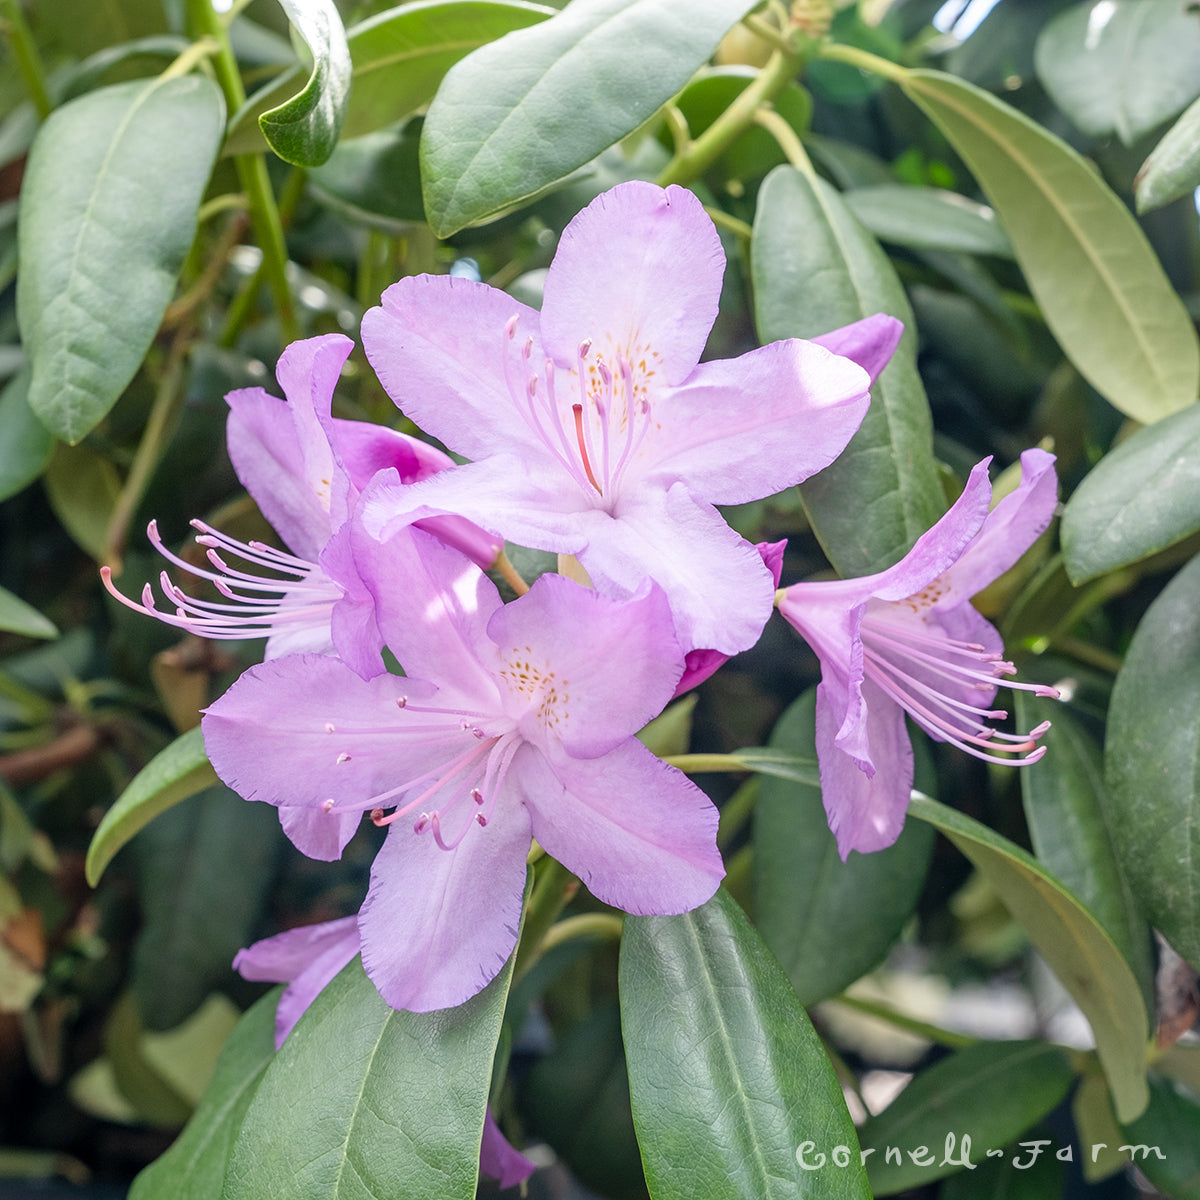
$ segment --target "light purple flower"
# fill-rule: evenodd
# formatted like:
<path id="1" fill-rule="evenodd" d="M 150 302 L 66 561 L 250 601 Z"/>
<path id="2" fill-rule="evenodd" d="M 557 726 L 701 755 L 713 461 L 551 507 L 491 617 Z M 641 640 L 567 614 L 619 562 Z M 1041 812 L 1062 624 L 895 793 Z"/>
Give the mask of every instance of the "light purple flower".
<path id="1" fill-rule="evenodd" d="M 319 993 L 361 951 L 357 919 L 350 917 L 285 931 L 239 951 L 233 962 L 234 967 L 247 980 L 288 984 L 280 998 L 276 1011 L 275 1046 L 279 1050 L 299 1019 Z M 515 1149 L 502 1134 L 488 1107 L 485 1117 L 480 1154 L 480 1170 L 499 1181 L 502 1188 L 514 1186 L 532 1174 L 537 1166 Z"/>
<path id="2" fill-rule="evenodd" d="M 858 426 L 868 405 L 868 371 L 810 341 L 778 341 L 733 360 L 698 361 L 717 312 L 725 261 L 716 230 L 695 195 L 684 189 L 631 181 L 600 196 L 568 225 L 547 275 L 541 314 L 493 288 L 458 278 L 423 276 L 401 279 L 363 319 L 364 349 L 386 390 L 418 425 L 472 462 L 408 487 L 376 487 L 364 503 L 364 519 L 372 533 L 384 536 L 400 523 L 439 512 L 455 512 L 521 545 L 575 555 L 601 590 L 628 596 L 650 577 L 667 592 L 683 647 L 737 653 L 755 642 L 770 612 L 772 586 L 761 557 L 725 523 L 713 505 L 747 503 L 795 484 L 834 461 Z M 875 367 L 887 360 L 899 335 L 899 322 L 878 315 L 839 340 Z"/>
<path id="3" fill-rule="evenodd" d="M 682 672 L 682 656 L 662 589 L 648 583 L 630 600 L 616 601 L 554 574 L 541 577 L 526 595 L 504 606 L 491 582 L 465 557 L 420 530 L 402 528 L 382 546 L 354 525 L 356 566 L 374 599 L 380 631 L 407 674 L 361 678 L 334 658 L 304 655 L 272 660 L 247 671 L 208 711 L 203 723 L 207 751 L 219 776 L 242 795 L 305 813 L 297 844 L 314 857 L 336 857 L 365 811 L 389 833 L 373 865 L 370 888 L 359 918 L 364 966 L 391 1006 L 421 1011 L 461 1004 L 496 975 L 515 945 L 531 838 L 581 878 L 598 899 L 633 913 L 671 914 L 689 910 L 710 898 L 724 872 L 715 842 L 716 812 L 708 798 L 681 773 L 653 756 L 633 735 L 667 703 Z"/>
<path id="4" fill-rule="evenodd" d="M 970 598 L 1011 567 L 1048 526 L 1056 506 L 1057 484 L 1051 454 L 1033 448 L 1022 455 L 1022 482 L 990 511 L 989 459 L 976 465 L 958 501 L 897 565 L 875 575 L 841 581 L 800 583 L 781 591 L 776 599 L 782 615 L 803 635 L 820 658 L 822 677 L 817 693 L 816 740 L 824 807 L 843 860 L 852 849 L 866 852 L 892 845 L 902 829 L 913 781 L 913 759 L 904 714 L 934 738 L 952 744 L 983 760 L 1021 766 L 1038 760 L 1046 749 L 1035 744 L 1050 725 L 1046 721 L 1026 734 L 1004 734 L 987 723 L 1008 714 L 991 708 L 998 685 L 1057 698 L 1054 688 L 1007 681 L 1016 669 L 1003 659 L 1003 646 L 997 630 L 970 604 Z"/>
<path id="5" fill-rule="evenodd" d="M 381 671 L 380 642 L 369 596 L 357 581 L 341 531 L 362 489 L 382 470 L 401 480 L 417 481 L 454 464 L 448 456 L 422 441 L 374 424 L 331 418 L 331 401 L 342 367 L 354 343 L 337 334 L 294 342 L 282 354 L 276 371 L 286 402 L 257 387 L 230 392 L 227 443 L 238 477 L 292 553 L 254 542 L 242 543 L 199 521 L 191 522 L 214 570 L 201 569 L 169 552 L 152 521 L 147 532 L 154 549 L 182 570 L 211 582 L 224 599 L 216 602 L 191 598 L 163 572 L 160 584 L 175 613 L 158 611 L 148 584 L 139 606 L 116 591 L 107 566 L 101 572 L 106 588 L 123 604 L 203 637 L 225 639 L 267 637 L 266 658 L 299 652 L 338 653 L 364 676 Z M 431 530 L 487 566 L 495 559 L 499 543 L 459 517 L 441 517 L 429 522 Z"/>

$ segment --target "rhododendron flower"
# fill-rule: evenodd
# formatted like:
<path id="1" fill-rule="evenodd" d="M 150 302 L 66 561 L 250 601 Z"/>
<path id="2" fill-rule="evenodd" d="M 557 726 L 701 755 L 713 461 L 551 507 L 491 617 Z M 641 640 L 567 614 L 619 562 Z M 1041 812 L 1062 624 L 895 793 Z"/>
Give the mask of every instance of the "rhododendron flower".
<path id="1" fill-rule="evenodd" d="M 504 606 L 494 585 L 466 558 L 422 531 L 403 527 L 382 547 L 354 525 L 356 565 L 375 602 L 379 629 L 406 673 L 363 679 L 334 658 L 301 654 L 251 667 L 208 711 L 202 724 L 208 753 L 219 776 L 248 799 L 301 808 L 311 817 L 296 844 L 318 858 L 338 855 L 364 811 L 388 830 L 358 922 L 366 971 L 391 1006 L 423 1011 L 462 1003 L 495 976 L 516 943 L 531 837 L 578 876 L 600 900 L 634 913 L 679 914 L 708 900 L 723 874 L 713 804 L 684 775 L 652 755 L 633 735 L 668 702 L 681 675 L 683 659 L 662 589 L 648 583 L 630 600 L 616 601 L 557 575 L 542 576 L 525 595 Z"/>
<path id="2" fill-rule="evenodd" d="M 358 583 L 341 531 L 362 489 L 381 470 L 392 470 L 401 480 L 416 481 L 454 464 L 448 456 L 424 442 L 375 424 L 331 418 L 331 401 L 341 368 L 354 343 L 337 334 L 293 342 L 280 357 L 276 371 L 286 402 L 257 387 L 232 391 L 226 398 L 230 408 L 227 430 L 228 452 L 241 481 L 292 553 L 256 542 L 242 543 L 199 521 L 192 522 L 214 570 L 199 568 L 167 551 L 152 521 L 147 534 L 158 552 L 186 572 L 210 581 L 225 599 L 216 602 L 191 598 L 163 572 L 160 586 L 175 612 L 158 611 L 148 584 L 139 606 L 117 592 L 107 566 L 101 572 L 106 587 L 123 604 L 206 638 L 228 639 L 267 637 L 266 658 L 297 652 L 337 653 L 364 676 L 381 671 L 380 642 L 369 597 Z M 431 530 L 487 566 L 495 559 L 500 544 L 457 516 L 429 521 Z"/>
<path id="3" fill-rule="evenodd" d="M 715 228 L 696 197 L 686 189 L 630 181 L 600 196 L 567 226 L 546 277 L 541 313 L 492 288 L 460 278 L 423 276 L 401 279 L 363 319 L 362 334 L 368 358 L 389 394 L 420 427 L 472 462 L 409 486 L 376 487 L 364 502 L 364 520 L 373 534 L 385 535 L 400 523 L 445 511 L 459 514 L 521 545 L 575 555 L 600 590 L 628 596 L 650 577 L 666 591 L 684 649 L 706 648 L 730 655 L 753 645 L 769 615 L 773 588 L 762 558 L 726 524 L 713 505 L 747 503 L 795 484 L 834 461 L 860 423 L 868 405 L 869 374 L 857 363 L 806 340 L 781 340 L 732 360 L 698 361 L 717 312 L 725 260 Z M 840 341 L 877 367 L 889 357 L 899 335 L 899 322 L 879 315 Z"/>
<path id="4" fill-rule="evenodd" d="M 276 1005 L 275 1044 L 279 1050 L 299 1019 L 319 993 L 360 951 L 360 940 L 356 918 L 350 917 L 285 931 L 240 951 L 234 959 L 234 967 L 247 980 L 288 984 Z M 502 1188 L 514 1186 L 532 1174 L 537 1166 L 508 1143 L 488 1108 L 485 1113 L 480 1153 L 480 1168 L 483 1173 L 499 1180 Z"/>
<path id="5" fill-rule="evenodd" d="M 1037 761 L 1046 749 L 1035 744 L 1050 725 L 1046 721 L 1026 734 L 1002 733 L 987 722 L 1008 716 L 991 708 L 998 685 L 1057 698 L 1054 688 L 1009 681 L 1016 668 L 1003 659 L 1003 644 L 996 630 L 970 603 L 970 598 L 1011 567 L 1048 526 L 1056 504 L 1057 486 L 1052 455 L 1035 448 L 1022 454 L 1022 482 L 989 512 L 988 459 L 976 465 L 958 501 L 897 565 L 869 577 L 795 584 L 777 594 L 780 612 L 806 639 L 820 658 L 822 677 L 817 693 L 816 741 L 824 806 L 843 860 L 851 849 L 867 852 L 893 844 L 902 829 L 913 781 L 913 761 L 904 713 L 936 740 L 946 741 L 985 761 L 1021 765 Z"/>

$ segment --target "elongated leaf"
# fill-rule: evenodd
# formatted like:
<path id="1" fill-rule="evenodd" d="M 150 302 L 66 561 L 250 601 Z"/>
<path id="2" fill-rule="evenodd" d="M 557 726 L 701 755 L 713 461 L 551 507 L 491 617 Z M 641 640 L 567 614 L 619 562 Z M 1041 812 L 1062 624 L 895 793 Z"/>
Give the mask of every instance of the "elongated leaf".
<path id="1" fill-rule="evenodd" d="M 259 124 L 270 146 L 281 159 L 300 166 L 315 167 L 326 161 L 336 146 L 345 112 L 350 85 L 351 61 L 341 17 L 333 0 L 279 0 L 293 27 L 306 43 L 313 58 L 312 72 L 304 88 L 285 103 L 261 114 Z"/>
<path id="2" fill-rule="evenodd" d="M 1182 569 L 1155 600 L 1137 628 L 1112 692 L 1106 742 L 1106 769 L 1118 853 L 1125 874 L 1151 921 L 1194 968 L 1200 963 L 1200 739 L 1200 581 L 1200 557 Z"/>
<path id="3" fill-rule="evenodd" d="M 565 10 L 541 25 L 512 34 L 473 53 L 449 70 L 428 112 L 421 148 L 425 206 L 433 232 L 441 238 L 549 188 L 636 128 L 668 100 L 713 53 L 722 35 L 754 5 L 746 0 L 695 0 L 682 8 L 675 0 L 574 0 Z"/>
<path id="4" fill-rule="evenodd" d="M 1200 183 L 1200 99 L 1189 106 L 1153 150 L 1137 174 L 1134 187 L 1137 211 L 1143 213 L 1154 210 L 1193 192 Z"/>
<path id="5" fill-rule="evenodd" d="M 480 993 L 459 1007 L 424 1014 L 392 1010 L 380 996 L 356 959 L 329 984 L 305 1013 L 266 1072 L 240 1129 L 222 1195 L 225 1200 L 260 1200 L 271 1195 L 297 1200 L 342 1200 L 403 1195 L 404 1200 L 471 1200 L 475 1194 L 481 1137 L 493 1058 L 511 976 L 511 964 Z"/>
<path id="6" fill-rule="evenodd" d="M 1148 924 L 1121 869 L 1111 811 L 1112 801 L 1104 784 L 1102 751 L 1064 705 L 1059 707 L 1041 743 L 1048 750 L 1037 770 L 1021 771 L 1024 806 L 1036 859 L 1078 898 L 1104 928 L 1134 971 L 1150 1012 L 1154 1004 L 1152 957 Z M 1032 728 L 1040 711 L 1025 692 L 1016 692 L 1015 713 L 1019 729 Z"/>
<path id="7" fill-rule="evenodd" d="M 381 131 L 354 139 L 343 139 L 327 162 L 310 173 L 310 184 L 325 203 L 350 218 L 393 233 L 402 232 L 410 223 L 423 221 L 418 154 L 420 120 L 416 119 L 401 128 Z"/>
<path id="8" fill-rule="evenodd" d="M 121 84 L 94 92 L 56 110 L 44 124 L 31 151 L 22 188 L 19 227 L 20 266 L 17 299 L 22 338 L 33 371 L 28 403 L 49 430 L 66 442 L 76 443 L 105 416 L 138 369 L 158 328 L 195 230 L 196 214 L 223 132 L 224 108 L 219 88 L 204 76 L 191 76 Z"/>
<path id="9" fill-rule="evenodd" d="M 85 867 L 86 876 L 90 886 L 96 886 L 102 873 L 119 849 L 156 816 L 181 801 L 219 781 L 206 756 L 199 726 L 178 737 L 141 770 L 105 815 L 89 846 Z"/>
<path id="10" fill-rule="evenodd" d="M 0 588 L 0 630 L 36 638 L 53 638 L 58 636 L 58 631 L 55 625 L 38 610 L 5 589 Z"/>
<path id="11" fill-rule="evenodd" d="M 976 1165 L 976 1170 L 962 1170 L 948 1178 L 938 1191 L 938 1200 L 1061 1200 L 1064 1194 L 1064 1172 L 1061 1163 L 1054 1157 L 1055 1145 L 1051 1138 L 1037 1138 L 1037 1130 L 1032 1132 L 1005 1157 L 994 1157 Z"/>
<path id="12" fill-rule="evenodd" d="M 274 1052 L 274 1023 L 280 988 L 265 995 L 245 1013 L 222 1050 L 206 1093 L 180 1136 L 166 1152 L 137 1176 L 130 1192 L 130 1200 L 211 1200 L 220 1196 L 235 1138 Z"/>
<path id="13" fill-rule="evenodd" d="M 983 90 L 934 70 L 905 71 L 900 85 L 942 131 L 976 176 L 1010 237 L 1021 268 L 1053 334 L 1082 375 L 1121 412 L 1148 424 L 1195 402 L 1200 382 L 1200 347 L 1194 326 L 1131 214 L 1082 157 L 1055 136 Z"/>
<path id="14" fill-rule="evenodd" d="M 775 747 L 749 748 L 738 750 L 731 756 L 750 771 L 819 788 L 818 769 L 815 754 L 806 754 Z"/>
<path id="15" fill-rule="evenodd" d="M 1099 1058 L 1107 1076 L 1118 1116 L 1131 1120 L 1144 1109 L 1148 1095 L 1145 1077 L 1147 1018 L 1137 979 L 1109 935 L 1082 904 L 1025 851 L 965 815 L 927 798 L 914 795 L 909 815 L 929 822 L 944 833 L 979 870 L 1055 972 L 1091 1024 Z"/>
<path id="16" fill-rule="evenodd" d="M 1142 1117 L 1125 1128 L 1126 1144 L 1123 1150 L 1161 1193 L 1175 1200 L 1200 1200 L 1200 1106 L 1179 1091 L 1168 1080 L 1152 1080 L 1150 1105 Z"/>
<path id="17" fill-rule="evenodd" d="M 720 889 L 706 905 L 678 917 L 628 917 L 621 948 L 620 979 L 622 1018 L 634 1116 L 649 1189 L 655 1200 L 768 1200 L 801 1197 L 841 1200 L 870 1197 L 855 1134 L 832 1067 L 794 992 L 775 960 L 732 898 Z"/>
<path id="18" fill-rule="evenodd" d="M 0 443 L 0 500 L 6 499 L 20 491 L 40 475 L 49 463 L 55 444 L 54 437 L 35 416 L 28 402 L 31 373 L 27 367 L 20 370 L 0 393 L 0 427 L 5 431 Z"/>
<path id="19" fill-rule="evenodd" d="M 113 463 L 87 444 L 69 445 L 57 443 L 42 480 L 48 498 L 58 520 L 79 546 L 99 562 L 106 557 L 107 530 L 110 518 L 121 492 L 121 479 Z"/>
<path id="20" fill-rule="evenodd" d="M 1200 404 L 1194 404 L 1148 428 L 1141 429 L 1119 444 L 1094 467 L 1066 504 L 1061 527 L 1064 562 L 1072 582 L 1077 585 L 1162 550 L 1200 529 Z"/>
<path id="21" fill-rule="evenodd" d="M 879 240 L 905 246 L 965 253 L 1012 257 L 1012 245 L 990 209 L 954 192 L 894 184 L 862 187 L 846 193 L 845 202 L 861 223 Z"/>
<path id="22" fill-rule="evenodd" d="M 837 461 L 800 486 L 805 506 L 822 546 L 840 572 L 848 576 L 868 574 L 897 562 L 916 539 L 943 514 L 944 502 L 932 449 L 932 425 L 927 401 L 916 367 L 916 338 L 907 298 L 890 262 L 831 187 L 792 168 L 783 166 L 770 173 L 760 190 L 752 240 L 756 327 L 763 343 L 786 337 L 813 337 L 880 311 L 903 320 L 906 332 L 892 360 L 872 388 L 871 406 L 861 427 Z"/>
<path id="23" fill-rule="evenodd" d="M 1106 0 L 1102 3 L 1076 4 L 1047 23 L 1036 41 L 1035 64 L 1039 78 L 1055 102 L 1082 131 L 1095 138 L 1115 133 L 1126 146 L 1178 113 L 1200 93 L 1200 44 L 1194 14 L 1176 0 Z"/>
<path id="24" fill-rule="evenodd" d="M 754 909 L 758 930 L 780 961 L 805 1007 L 840 991 L 882 960 L 914 909 L 926 875 L 934 838 L 932 829 L 922 822 L 908 822 L 899 840 L 885 851 L 853 855 L 843 864 L 827 824 L 819 786 L 769 776 L 760 781 L 754 816 Z M 788 708 L 772 732 L 771 745 L 815 760 L 814 693 L 809 691 Z"/>
<path id="25" fill-rule="evenodd" d="M 872 1151 L 866 1163 L 874 1196 L 885 1196 L 950 1175 L 967 1159 L 978 1165 L 990 1149 L 1001 1148 L 1031 1127 L 1061 1102 L 1074 1079 L 1069 1058 L 1061 1048 L 1036 1040 L 976 1044 L 953 1054 L 917 1076 L 880 1115 L 869 1120 L 860 1130 L 863 1152 Z M 898 1148 L 899 1158 L 886 1155 L 889 1147 Z"/>

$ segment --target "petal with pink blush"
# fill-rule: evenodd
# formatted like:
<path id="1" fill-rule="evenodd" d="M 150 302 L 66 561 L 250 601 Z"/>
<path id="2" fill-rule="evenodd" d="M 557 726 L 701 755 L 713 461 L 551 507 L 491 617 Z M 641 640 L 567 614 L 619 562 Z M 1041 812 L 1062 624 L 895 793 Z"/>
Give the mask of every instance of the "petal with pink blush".
<path id="1" fill-rule="evenodd" d="M 883 314 L 875 314 L 859 321 L 811 339 L 815 343 L 855 362 L 866 371 L 872 385 L 891 359 L 903 333 L 903 323 L 893 317 Z"/>

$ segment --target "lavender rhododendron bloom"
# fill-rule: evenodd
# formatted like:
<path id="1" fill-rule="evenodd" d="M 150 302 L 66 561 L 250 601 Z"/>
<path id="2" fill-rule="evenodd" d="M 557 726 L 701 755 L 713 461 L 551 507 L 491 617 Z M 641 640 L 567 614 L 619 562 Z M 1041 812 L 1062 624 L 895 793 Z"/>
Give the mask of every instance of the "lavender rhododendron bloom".
<path id="1" fill-rule="evenodd" d="M 893 844 L 902 829 L 913 781 L 913 759 L 904 714 L 937 740 L 946 741 L 986 761 L 1017 765 L 1035 762 L 1045 751 L 1035 743 L 1050 725 L 1047 721 L 1026 734 L 1004 734 L 987 723 L 1008 715 L 991 707 L 998 684 L 1056 698 L 1053 688 L 1008 681 L 1015 669 L 1005 660 L 998 631 L 970 604 L 970 598 L 1011 567 L 1048 526 L 1056 506 L 1057 484 L 1051 455 L 1035 448 L 1022 454 L 1022 482 L 990 511 L 989 459 L 976 465 L 958 501 L 897 565 L 875 575 L 841 581 L 798 583 L 778 593 L 780 613 L 803 635 L 820 658 L 822 677 L 817 693 L 816 738 L 822 792 L 828 820 L 844 859 L 851 849 L 867 852 Z"/>
<path id="2" fill-rule="evenodd" d="M 406 673 L 363 679 L 334 658 L 306 654 L 271 660 L 246 672 L 208 711 L 203 724 L 206 746 L 218 775 L 246 798 L 300 808 L 310 816 L 301 848 L 330 858 L 340 851 L 364 811 L 388 830 L 359 919 L 364 967 L 389 1005 L 423 1011 L 462 1003 L 495 976 L 515 945 L 531 838 L 578 875 L 598 899 L 634 913 L 679 914 L 708 900 L 722 875 L 713 804 L 683 774 L 654 757 L 633 735 L 668 702 L 681 675 L 683 660 L 663 590 L 648 582 L 629 600 L 613 600 L 556 575 L 542 576 L 527 594 L 506 605 L 479 567 L 423 531 L 403 527 L 382 546 L 355 526 L 355 563 L 375 602 L 379 629 Z"/>
<path id="3" fill-rule="evenodd" d="M 276 371 L 286 402 L 257 387 L 229 393 L 228 449 L 238 477 L 292 553 L 256 542 L 242 543 L 199 521 L 192 521 L 213 569 L 202 569 L 168 552 L 153 521 L 148 532 L 154 548 L 175 565 L 214 584 L 224 601 L 191 598 L 163 572 L 160 586 L 175 612 L 158 611 L 148 584 L 139 606 L 128 600 L 114 588 L 108 567 L 101 570 L 106 587 L 123 604 L 204 637 L 223 639 L 267 637 L 266 658 L 298 652 L 338 653 L 364 676 L 383 670 L 370 597 L 358 582 L 342 530 L 362 489 L 381 470 L 412 482 L 453 465 L 449 456 L 419 440 L 375 424 L 331 418 L 331 400 L 341 369 L 354 343 L 336 333 L 292 343 L 280 358 Z M 494 560 L 499 543 L 459 517 L 441 517 L 428 522 L 431 530 L 487 566 Z"/>
<path id="4" fill-rule="evenodd" d="M 521 545 L 575 555 L 601 590 L 628 596 L 650 577 L 666 591 L 684 649 L 705 648 L 732 655 L 755 642 L 770 612 L 772 588 L 769 572 L 754 548 L 729 528 L 712 505 L 749 502 L 793 485 L 834 461 L 858 426 L 868 406 L 869 372 L 850 359 L 799 338 L 776 342 L 732 360 L 698 361 L 717 312 L 725 261 L 716 230 L 695 195 L 682 188 L 631 181 L 602 194 L 567 226 L 546 277 L 541 313 L 486 285 L 449 277 L 402 278 L 364 318 L 362 332 L 367 355 L 388 393 L 418 425 L 472 462 L 410 486 L 377 486 L 364 501 L 364 520 L 375 535 L 431 513 L 455 512 Z M 879 315 L 838 341 L 876 368 L 888 359 L 899 334 L 899 322 Z"/>

